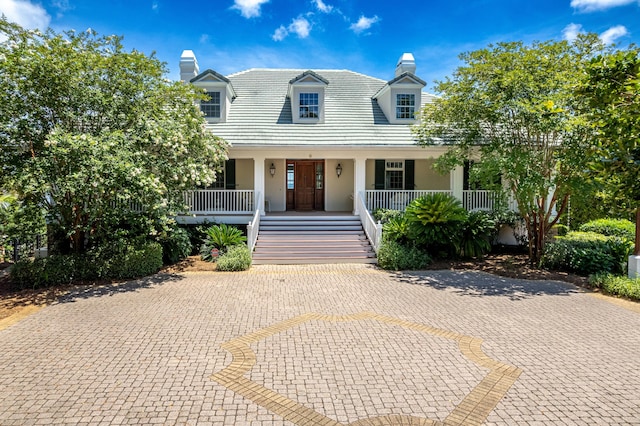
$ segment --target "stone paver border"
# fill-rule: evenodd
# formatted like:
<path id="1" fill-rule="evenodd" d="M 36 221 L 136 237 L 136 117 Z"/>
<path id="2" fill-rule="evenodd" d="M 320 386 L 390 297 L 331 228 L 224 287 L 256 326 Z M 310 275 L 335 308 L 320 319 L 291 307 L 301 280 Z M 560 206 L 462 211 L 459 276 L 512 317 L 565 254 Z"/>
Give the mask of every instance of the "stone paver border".
<path id="1" fill-rule="evenodd" d="M 481 350 L 482 339 L 370 312 L 362 312 L 356 314 L 339 316 L 310 313 L 304 314 L 223 343 L 221 347 L 232 354 L 232 362 L 227 367 L 211 376 L 213 380 L 272 412 L 297 425 L 315 425 L 338 426 L 342 424 L 274 391 L 248 379 L 244 375 L 252 369 L 258 358 L 249 345 L 312 320 L 332 322 L 370 320 L 374 320 L 441 337 L 456 341 L 461 352 L 465 357 L 480 366 L 490 370 L 483 380 L 474 388 L 442 422 L 410 416 L 394 415 L 364 419 L 353 422 L 348 426 L 391 425 L 451 425 L 456 424 L 481 425 L 522 373 L 520 368 L 504 364 L 489 357 Z"/>

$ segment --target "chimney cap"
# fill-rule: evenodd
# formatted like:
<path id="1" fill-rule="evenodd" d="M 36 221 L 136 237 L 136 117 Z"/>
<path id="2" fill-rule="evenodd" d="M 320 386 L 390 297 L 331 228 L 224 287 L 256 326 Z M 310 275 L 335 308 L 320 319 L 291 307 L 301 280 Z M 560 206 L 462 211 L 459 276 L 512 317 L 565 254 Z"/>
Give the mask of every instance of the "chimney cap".
<path id="1" fill-rule="evenodd" d="M 405 73 L 415 74 L 416 70 L 415 58 L 414 58 L 413 54 L 409 53 L 403 53 L 397 63 L 395 73 L 396 77 Z"/>

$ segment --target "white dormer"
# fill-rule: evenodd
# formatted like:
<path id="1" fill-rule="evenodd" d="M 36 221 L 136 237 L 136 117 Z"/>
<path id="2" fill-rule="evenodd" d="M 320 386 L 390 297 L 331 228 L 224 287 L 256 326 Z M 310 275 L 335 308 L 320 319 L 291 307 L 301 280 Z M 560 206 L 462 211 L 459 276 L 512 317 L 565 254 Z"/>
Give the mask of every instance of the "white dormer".
<path id="1" fill-rule="evenodd" d="M 416 122 L 416 113 L 418 113 L 421 106 L 421 97 L 422 89 L 426 86 L 426 82 L 414 75 L 416 68 L 415 61 L 413 55 L 409 53 L 404 53 L 399 60 L 395 72 L 396 77 L 383 86 L 372 98 L 377 100 L 378 104 L 391 124 L 412 124 Z"/>
<path id="2" fill-rule="evenodd" d="M 330 83 L 327 80 L 314 72 L 309 70 L 290 80 L 287 96 L 290 98 L 292 111 L 292 119 L 293 123 L 304 123 L 308 124 L 323 123 L 324 119 L 325 87 Z"/>
<path id="3" fill-rule="evenodd" d="M 226 122 L 231 104 L 236 95 L 230 80 L 218 73 L 209 69 L 194 77 L 189 81 L 195 86 L 202 89 L 209 96 L 209 100 L 204 100 L 200 102 L 200 108 L 208 122 L 213 123 Z"/>

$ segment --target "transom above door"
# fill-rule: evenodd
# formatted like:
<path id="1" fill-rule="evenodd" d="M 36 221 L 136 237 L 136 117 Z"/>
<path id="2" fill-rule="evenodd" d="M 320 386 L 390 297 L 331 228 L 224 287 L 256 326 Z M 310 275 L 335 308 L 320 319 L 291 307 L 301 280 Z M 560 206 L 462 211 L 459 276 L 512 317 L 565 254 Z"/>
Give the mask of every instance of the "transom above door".
<path id="1" fill-rule="evenodd" d="M 286 177 L 287 195 L 287 210 L 303 211 L 324 210 L 324 160 L 287 160 L 287 173 Z"/>

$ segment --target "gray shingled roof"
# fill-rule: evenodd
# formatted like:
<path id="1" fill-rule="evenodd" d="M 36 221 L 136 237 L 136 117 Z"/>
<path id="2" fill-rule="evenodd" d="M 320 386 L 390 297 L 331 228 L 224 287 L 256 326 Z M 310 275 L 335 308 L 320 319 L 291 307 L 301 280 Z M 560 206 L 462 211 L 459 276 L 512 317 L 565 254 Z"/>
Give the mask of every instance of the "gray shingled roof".
<path id="1" fill-rule="evenodd" d="M 318 70 L 314 71 L 329 82 L 325 89 L 325 109 L 324 124 L 292 124 L 291 102 L 287 97 L 288 83 L 306 70 L 262 69 L 251 69 L 226 77 L 231 81 L 237 96 L 231 104 L 227 122 L 207 125 L 211 132 L 223 138 L 235 146 L 306 146 L 313 145 L 336 146 L 412 146 L 414 142 L 409 125 L 391 125 L 372 96 L 388 82 L 347 70 Z M 423 93 L 422 103 L 428 102 L 434 96 Z"/>

